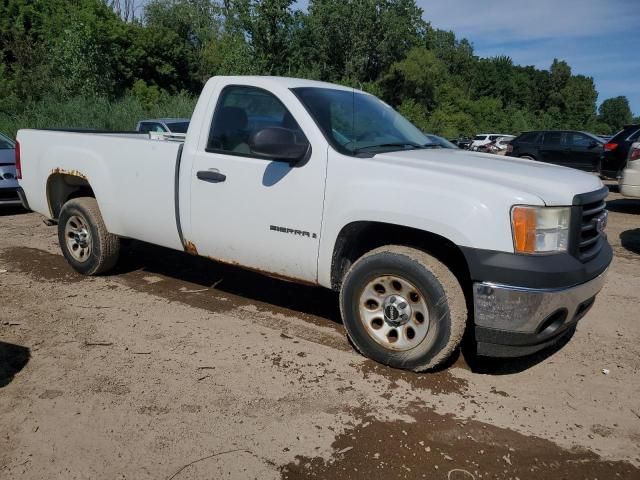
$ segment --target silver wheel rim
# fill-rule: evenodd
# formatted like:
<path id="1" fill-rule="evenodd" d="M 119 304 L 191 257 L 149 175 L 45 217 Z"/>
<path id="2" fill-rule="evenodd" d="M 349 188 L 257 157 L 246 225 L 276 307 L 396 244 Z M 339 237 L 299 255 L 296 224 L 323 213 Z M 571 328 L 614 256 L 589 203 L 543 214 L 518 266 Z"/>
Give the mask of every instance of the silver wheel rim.
<path id="1" fill-rule="evenodd" d="M 65 237 L 67 248 L 71 256 L 76 260 L 80 262 L 84 262 L 88 260 L 90 256 L 92 247 L 92 242 L 90 232 L 86 222 L 81 216 L 73 215 L 67 221 L 65 227 Z"/>
<path id="2" fill-rule="evenodd" d="M 385 275 L 377 277 L 368 283 L 362 291 L 359 297 L 359 313 L 360 319 L 370 337 L 385 348 L 396 351 L 406 351 L 416 347 L 426 338 L 429 328 L 429 318 L 428 307 L 424 296 L 412 283 L 401 277 L 393 275 Z"/>

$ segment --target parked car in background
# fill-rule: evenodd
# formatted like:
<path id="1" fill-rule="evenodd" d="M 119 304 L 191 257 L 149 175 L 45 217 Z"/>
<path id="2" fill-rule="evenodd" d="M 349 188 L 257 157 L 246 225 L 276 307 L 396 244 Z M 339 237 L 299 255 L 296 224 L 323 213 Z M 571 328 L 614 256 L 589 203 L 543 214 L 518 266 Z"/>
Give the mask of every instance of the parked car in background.
<path id="1" fill-rule="evenodd" d="M 15 142 L 10 138 L 0 133 L 0 206 L 21 205 L 22 203 L 18 195 L 18 184 L 16 171 L 15 158 L 16 153 L 15 148 Z"/>
<path id="2" fill-rule="evenodd" d="M 136 131 L 144 133 L 154 132 L 161 133 L 169 133 L 186 134 L 190 121 L 188 118 L 162 118 L 158 119 L 143 120 L 137 123 Z"/>
<path id="3" fill-rule="evenodd" d="M 440 146 L 443 148 L 459 149 L 459 147 L 448 140 L 442 137 L 433 134 L 429 134 L 425 133 L 425 135 L 431 142 Z"/>
<path id="4" fill-rule="evenodd" d="M 522 134 L 511 141 L 507 149 L 507 156 L 517 157 L 535 160 L 578 169 L 591 172 L 599 172 L 601 156 L 604 150 L 604 141 L 598 137 L 590 133 L 578 131 L 531 131 Z"/>
<path id="5" fill-rule="evenodd" d="M 613 138 L 613 135 L 597 135 L 598 137 L 606 142 L 607 142 Z"/>
<path id="6" fill-rule="evenodd" d="M 490 153 L 498 155 L 505 155 L 509 144 L 514 137 L 501 137 L 484 145 L 479 147 L 476 151 Z"/>
<path id="7" fill-rule="evenodd" d="M 630 147 L 627 163 L 619 182 L 620 192 L 625 196 L 629 197 L 640 198 L 640 142 L 636 142 Z"/>
<path id="8" fill-rule="evenodd" d="M 640 124 L 627 125 L 604 145 L 604 150 L 601 161 L 601 173 L 605 176 L 612 178 L 619 178 L 625 168 L 631 146 L 635 142 L 640 141 Z"/>
<path id="9" fill-rule="evenodd" d="M 458 147 L 458 148 L 468 150 L 473 140 L 467 137 L 460 137 L 458 138 L 450 139 L 450 142 Z"/>
<path id="10" fill-rule="evenodd" d="M 474 136 L 473 140 L 470 146 L 470 149 L 476 151 L 481 147 L 490 143 L 494 142 L 500 138 L 511 138 L 509 139 L 516 138 L 512 135 L 504 134 L 480 134 L 475 136 Z"/>
<path id="11" fill-rule="evenodd" d="M 512 136 L 508 136 L 510 137 L 502 137 L 496 140 L 495 143 L 496 148 L 502 153 L 500 154 L 505 154 L 509 144 L 516 137 Z"/>

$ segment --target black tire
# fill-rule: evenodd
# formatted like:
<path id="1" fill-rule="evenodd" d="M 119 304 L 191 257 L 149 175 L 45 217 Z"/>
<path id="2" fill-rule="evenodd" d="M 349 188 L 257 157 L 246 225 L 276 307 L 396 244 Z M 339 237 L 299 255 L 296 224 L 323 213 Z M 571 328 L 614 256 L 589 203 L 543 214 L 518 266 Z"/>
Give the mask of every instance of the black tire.
<path id="1" fill-rule="evenodd" d="M 66 259 L 75 271 L 85 275 L 97 275 L 107 272 L 115 266 L 118 260 L 120 248 L 120 241 L 119 237 L 108 232 L 101 215 L 96 199 L 91 197 L 81 197 L 70 200 L 63 205 L 58 220 L 58 236 L 61 249 Z M 78 218 L 84 225 L 91 243 L 87 250 L 86 257 L 80 260 L 75 257 L 71 247 L 67 238 L 71 236 L 67 230 L 73 226 L 69 222 L 77 222 Z"/>
<path id="2" fill-rule="evenodd" d="M 446 361 L 459 346 L 463 337 L 467 321 L 467 309 L 464 293 L 454 274 L 442 263 L 425 252 L 413 248 L 392 245 L 379 248 L 367 253 L 355 262 L 344 277 L 340 294 L 340 305 L 343 321 L 348 335 L 355 346 L 363 355 L 381 363 L 397 368 L 421 371 L 434 368 Z M 373 338 L 362 319 L 360 303 L 366 287 L 377 279 L 385 276 L 397 277 L 413 285 L 426 302 L 429 318 L 428 328 L 424 337 L 416 346 L 404 351 L 397 351 L 384 346 Z"/>

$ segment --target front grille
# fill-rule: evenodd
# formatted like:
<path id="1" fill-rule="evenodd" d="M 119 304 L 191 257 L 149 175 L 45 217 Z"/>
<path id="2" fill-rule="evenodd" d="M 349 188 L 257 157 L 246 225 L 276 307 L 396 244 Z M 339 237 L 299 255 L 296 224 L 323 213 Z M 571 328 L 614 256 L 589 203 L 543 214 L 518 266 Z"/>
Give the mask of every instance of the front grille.
<path id="1" fill-rule="evenodd" d="M 599 253 L 603 246 L 606 237 L 604 231 L 608 214 L 605 199 L 608 192 L 604 192 L 595 198 L 589 198 L 590 201 L 581 205 L 577 208 L 577 212 L 579 219 L 579 232 L 577 236 L 577 243 L 575 251 L 576 255 L 581 261 L 585 262 L 593 258 Z"/>

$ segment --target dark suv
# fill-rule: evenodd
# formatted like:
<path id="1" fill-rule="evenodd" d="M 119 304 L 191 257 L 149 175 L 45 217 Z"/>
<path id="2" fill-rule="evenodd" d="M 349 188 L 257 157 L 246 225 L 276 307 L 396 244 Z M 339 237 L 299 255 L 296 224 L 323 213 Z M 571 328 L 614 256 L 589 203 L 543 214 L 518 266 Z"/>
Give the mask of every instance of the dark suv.
<path id="1" fill-rule="evenodd" d="M 624 169 L 626 165 L 627 159 L 631 145 L 635 142 L 640 141 L 640 124 L 627 125 L 604 145 L 604 150 L 602 160 L 602 173 L 607 176 L 614 178 L 618 177 Z"/>
<path id="2" fill-rule="evenodd" d="M 533 131 L 523 133 L 511 141 L 507 149 L 507 156 L 526 158 L 592 172 L 599 172 L 601 157 L 604 151 L 604 141 L 595 135 L 586 132 L 576 131 Z"/>

